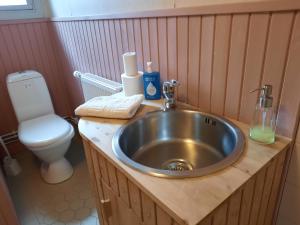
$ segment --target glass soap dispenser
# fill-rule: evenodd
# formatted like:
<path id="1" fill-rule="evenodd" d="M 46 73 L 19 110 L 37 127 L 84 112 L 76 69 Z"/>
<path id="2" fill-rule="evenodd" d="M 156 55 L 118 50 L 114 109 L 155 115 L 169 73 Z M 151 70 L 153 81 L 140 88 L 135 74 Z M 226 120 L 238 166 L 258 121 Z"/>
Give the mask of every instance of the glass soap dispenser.
<path id="1" fill-rule="evenodd" d="M 270 85 L 264 85 L 262 88 L 254 90 L 253 92 L 259 90 L 261 91 L 258 101 L 256 105 L 255 111 L 252 123 L 249 134 L 251 139 L 264 144 L 271 144 L 275 142 L 275 115 L 273 107 L 272 86 Z"/>

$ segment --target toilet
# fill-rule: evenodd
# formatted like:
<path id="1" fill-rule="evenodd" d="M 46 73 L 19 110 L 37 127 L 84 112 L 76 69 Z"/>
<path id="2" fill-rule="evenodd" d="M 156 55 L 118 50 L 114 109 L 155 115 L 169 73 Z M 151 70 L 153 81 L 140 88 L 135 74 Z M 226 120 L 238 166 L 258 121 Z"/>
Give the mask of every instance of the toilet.
<path id="1" fill-rule="evenodd" d="M 23 144 L 30 150 L 42 161 L 41 168 L 41 177 L 48 183 L 52 183 L 53 184 L 62 182 L 71 177 L 73 173 L 73 169 L 70 163 L 66 160 L 64 156 L 68 149 L 74 134 L 74 129 L 72 125 L 62 118 L 55 114 L 49 92 L 45 80 L 41 74 L 32 70 L 25 71 L 9 74 L 7 77 L 7 86 L 10 98 L 19 124 L 18 131 L 19 140 Z"/>

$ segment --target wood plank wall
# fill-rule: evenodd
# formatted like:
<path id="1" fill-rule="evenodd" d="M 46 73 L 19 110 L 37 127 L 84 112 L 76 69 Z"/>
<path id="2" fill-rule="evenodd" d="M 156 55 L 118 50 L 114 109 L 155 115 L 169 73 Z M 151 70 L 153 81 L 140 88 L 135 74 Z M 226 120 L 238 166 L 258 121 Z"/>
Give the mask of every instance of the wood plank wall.
<path id="1" fill-rule="evenodd" d="M 64 84 L 65 80 L 62 64 L 59 59 L 57 51 L 58 46 L 50 31 L 49 20 L 39 20 L 33 20 L 4 23 L 0 23 L 0 116 L 0 135 L 17 130 L 17 122 L 8 94 L 6 84 L 6 78 L 7 74 L 19 71 L 31 69 L 36 70 L 43 74 L 46 80 L 53 102 L 55 110 L 59 115 L 70 115 L 69 97 Z M 63 66 L 66 67 L 67 63 Z"/>
<path id="2" fill-rule="evenodd" d="M 280 107 L 278 128 L 281 134 L 291 137 L 295 129 L 294 127 L 300 98 L 300 91 L 296 88 L 300 81 L 300 66 L 298 62 L 300 55 L 300 13 L 296 11 L 285 11 L 281 12 L 206 15 L 113 19 L 104 19 L 53 21 L 53 29 L 62 45 L 63 55 L 70 62 L 71 71 L 76 70 L 98 74 L 109 79 L 120 81 L 120 75 L 123 71 L 121 54 L 128 51 L 136 51 L 138 56 L 138 67 L 142 71 L 147 61 L 152 60 L 155 70 L 160 70 L 162 80 L 174 78 L 179 80 L 181 84 L 178 90 L 178 96 L 179 100 L 201 108 L 205 111 L 227 116 L 250 124 L 258 93 L 250 94 L 250 91 L 267 83 L 273 85 L 274 104 Z M 80 92 L 80 88 L 70 76 L 66 83 L 71 91 Z M 77 96 L 71 96 L 73 108 L 83 100 Z"/>

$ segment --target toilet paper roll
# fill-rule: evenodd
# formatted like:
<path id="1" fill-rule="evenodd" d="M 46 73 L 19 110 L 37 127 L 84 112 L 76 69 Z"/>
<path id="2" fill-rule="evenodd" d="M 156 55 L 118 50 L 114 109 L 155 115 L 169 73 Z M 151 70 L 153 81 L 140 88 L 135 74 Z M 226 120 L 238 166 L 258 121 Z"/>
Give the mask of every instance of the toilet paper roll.
<path id="1" fill-rule="evenodd" d="M 143 72 L 139 71 L 138 70 L 137 76 L 129 76 L 124 73 L 121 76 L 123 88 L 125 96 L 131 96 L 137 94 L 144 94 L 143 85 Z"/>
<path id="2" fill-rule="evenodd" d="M 123 57 L 124 73 L 128 76 L 136 76 L 138 75 L 137 66 L 137 59 L 136 52 L 128 52 L 124 54 L 123 53 Z"/>

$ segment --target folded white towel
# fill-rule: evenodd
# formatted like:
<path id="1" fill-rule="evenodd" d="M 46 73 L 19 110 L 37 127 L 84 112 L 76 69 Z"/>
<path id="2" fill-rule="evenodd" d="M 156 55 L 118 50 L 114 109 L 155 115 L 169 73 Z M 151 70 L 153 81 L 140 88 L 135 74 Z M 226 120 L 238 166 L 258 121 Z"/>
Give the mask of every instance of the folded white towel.
<path id="1" fill-rule="evenodd" d="M 144 98 L 142 94 L 130 96 L 125 96 L 121 93 L 119 93 L 109 96 L 101 96 L 93 98 L 83 104 L 79 106 L 75 109 L 75 114 L 81 116 L 103 117 L 105 118 L 128 119 L 133 117 L 142 102 Z"/>

